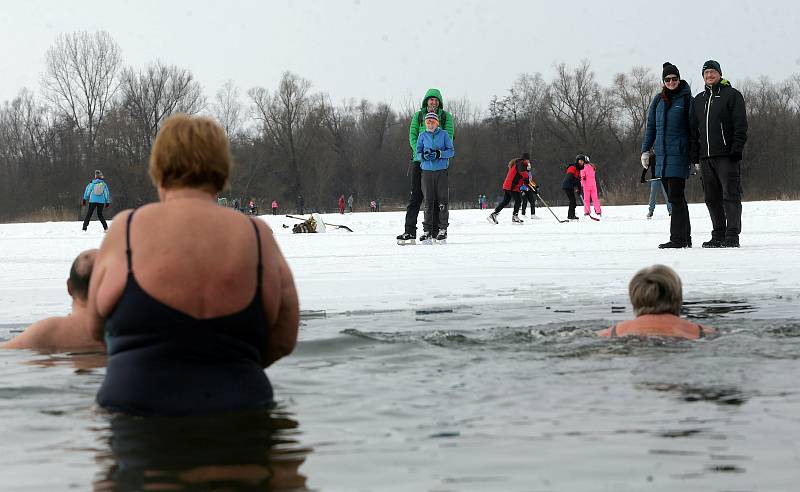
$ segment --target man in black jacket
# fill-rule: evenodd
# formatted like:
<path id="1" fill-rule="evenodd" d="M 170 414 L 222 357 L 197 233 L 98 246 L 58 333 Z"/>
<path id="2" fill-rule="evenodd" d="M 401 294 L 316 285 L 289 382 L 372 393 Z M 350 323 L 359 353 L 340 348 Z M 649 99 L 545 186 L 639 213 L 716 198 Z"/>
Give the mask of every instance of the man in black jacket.
<path id="1" fill-rule="evenodd" d="M 713 224 L 712 239 L 702 244 L 703 248 L 739 247 L 739 236 L 741 229 L 741 166 L 742 154 L 747 137 L 748 125 L 745 104 L 742 94 L 723 79 L 720 64 L 716 61 L 710 60 L 704 63 L 702 71 L 706 89 L 694 98 L 693 127 L 691 158 L 701 173 L 705 201 Z"/>

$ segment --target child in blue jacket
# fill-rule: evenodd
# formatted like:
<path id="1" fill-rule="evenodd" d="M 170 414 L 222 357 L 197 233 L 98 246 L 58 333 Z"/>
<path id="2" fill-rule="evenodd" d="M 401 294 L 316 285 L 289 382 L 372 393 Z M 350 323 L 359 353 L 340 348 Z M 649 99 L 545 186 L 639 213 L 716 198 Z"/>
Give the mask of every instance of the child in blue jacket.
<path id="1" fill-rule="evenodd" d="M 425 125 L 426 131 L 420 134 L 417 142 L 416 157 L 420 162 L 422 173 L 422 185 L 425 207 L 423 227 L 424 232 L 420 239 L 422 243 L 430 244 L 432 239 L 432 231 L 439 231 L 435 238 L 438 241 L 446 241 L 449 215 L 448 207 L 449 199 L 448 173 L 449 161 L 455 154 L 453 143 L 448 133 L 439 127 L 439 116 L 434 112 L 428 112 L 425 117 Z"/>

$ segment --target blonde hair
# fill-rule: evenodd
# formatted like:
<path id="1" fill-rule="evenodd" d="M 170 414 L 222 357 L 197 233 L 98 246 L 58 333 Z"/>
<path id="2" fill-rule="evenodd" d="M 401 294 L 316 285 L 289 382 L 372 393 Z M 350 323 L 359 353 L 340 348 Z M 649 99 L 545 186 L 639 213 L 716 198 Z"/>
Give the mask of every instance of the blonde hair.
<path id="1" fill-rule="evenodd" d="M 677 273 L 672 269 L 664 265 L 657 264 L 640 270 L 634 275 L 629 284 L 629 295 L 636 316 L 647 314 L 662 314 L 667 313 L 679 315 L 682 304 L 682 283 Z"/>
<path id="2" fill-rule="evenodd" d="M 149 166 L 149 173 L 154 184 L 166 189 L 187 187 L 192 188 L 202 188 L 214 193 L 221 191 L 226 185 L 232 166 L 232 160 L 227 137 L 221 126 L 209 117 L 195 117 L 180 113 L 168 118 L 161 127 L 152 149 Z"/>

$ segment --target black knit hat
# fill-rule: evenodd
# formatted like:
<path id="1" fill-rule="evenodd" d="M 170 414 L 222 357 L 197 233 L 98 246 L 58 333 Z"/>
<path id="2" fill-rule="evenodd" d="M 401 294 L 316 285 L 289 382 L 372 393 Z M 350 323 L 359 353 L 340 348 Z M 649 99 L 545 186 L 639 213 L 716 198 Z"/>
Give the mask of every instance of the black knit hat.
<path id="1" fill-rule="evenodd" d="M 521 159 L 524 160 L 530 160 L 530 154 L 527 152 L 526 152 L 522 154 Z"/>
<path id="2" fill-rule="evenodd" d="M 669 75 L 676 75 L 680 80 L 680 72 L 676 66 L 667 61 L 663 64 L 662 77 L 662 81 Z"/>
<path id="3" fill-rule="evenodd" d="M 701 73 L 702 74 L 707 70 L 711 69 L 716 70 L 722 77 L 722 72 L 720 64 L 717 61 L 713 60 L 707 60 L 703 65 Z"/>

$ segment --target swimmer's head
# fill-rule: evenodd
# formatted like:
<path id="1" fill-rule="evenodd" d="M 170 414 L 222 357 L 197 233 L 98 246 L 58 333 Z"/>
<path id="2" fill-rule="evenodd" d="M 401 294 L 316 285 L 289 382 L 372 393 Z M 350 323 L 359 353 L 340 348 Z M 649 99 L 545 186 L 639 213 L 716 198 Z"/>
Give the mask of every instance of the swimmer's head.
<path id="1" fill-rule="evenodd" d="M 67 285 L 68 292 L 72 297 L 84 302 L 86 302 L 88 295 L 89 283 L 96 255 L 98 250 L 96 249 L 90 249 L 80 253 L 73 262 L 71 267 Z"/>
<path id="2" fill-rule="evenodd" d="M 229 142 L 224 130 L 216 121 L 207 117 L 191 116 L 179 113 L 168 118 L 162 126 L 155 140 L 150 158 L 149 173 L 154 184 L 165 189 L 188 188 L 197 188 L 216 193 L 223 189 L 227 182 L 232 166 Z"/>
<path id="3" fill-rule="evenodd" d="M 636 316 L 647 314 L 670 314 L 679 315 L 682 304 L 682 284 L 680 278 L 674 270 L 664 265 L 653 265 L 637 272 L 629 283 L 629 295 Z"/>

